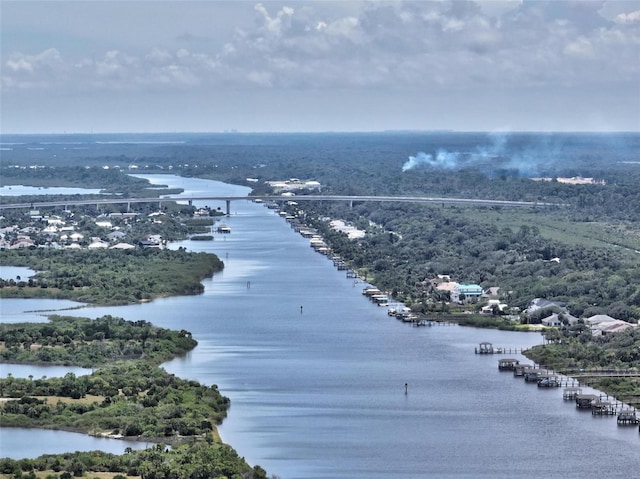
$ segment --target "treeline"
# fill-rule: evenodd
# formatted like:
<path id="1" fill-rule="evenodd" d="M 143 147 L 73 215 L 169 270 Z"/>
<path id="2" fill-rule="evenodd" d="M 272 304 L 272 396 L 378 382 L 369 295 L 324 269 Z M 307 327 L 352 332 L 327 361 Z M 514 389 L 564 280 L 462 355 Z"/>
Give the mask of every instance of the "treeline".
<path id="1" fill-rule="evenodd" d="M 93 367 L 111 361 L 124 359 L 143 358 L 157 363 L 185 353 L 194 348 L 197 343 L 187 331 L 175 331 L 156 327 L 144 320 L 131 322 L 108 315 L 95 319 L 55 316 L 50 316 L 48 323 L 26 323 L 4 324 L 0 330 L 0 359 L 5 362 L 59 364 L 66 365 L 78 365 L 82 367 Z M 4 391 L 12 397 L 17 397 L 14 392 Z M 22 391 L 23 393 L 37 394 L 33 391 Z"/>
<path id="2" fill-rule="evenodd" d="M 34 166 L 27 168 L 22 168 L 4 165 L 1 169 L 0 186 L 11 185 L 20 185 L 40 187 L 70 187 L 100 189 L 106 193 L 122 193 L 126 191 L 138 191 L 146 188 L 150 185 L 147 180 L 123 174 L 119 169 L 106 169 L 98 167 L 70 166 L 60 166 L 56 167 L 44 166 Z"/>
<path id="3" fill-rule="evenodd" d="M 500 212 L 448 207 L 405 205 L 374 205 L 367 203 L 355 205 L 353 209 L 337 204 L 330 206 L 305 203 L 305 221 L 317 228 L 334 251 L 379 288 L 389 291 L 398 299 L 424 312 L 436 310 L 440 301 L 447 299 L 428 282 L 439 274 L 446 274 L 458 282 L 479 284 L 486 288 L 500 286 L 503 299 L 511 305 L 524 309 L 536 297 L 556 300 L 567 304 L 574 315 L 583 316 L 605 313 L 620 319 L 635 321 L 640 318 L 640 258 L 632 251 L 610 245 L 592 246 L 576 243 L 576 238 L 569 235 L 562 241 L 543 236 L 535 224 L 537 215 L 553 215 L 558 213 L 544 211 L 527 213 L 511 224 L 521 224 L 516 229 L 492 219 L 497 216 L 506 219 L 515 213 L 508 210 Z M 342 218 L 367 231 L 366 237 L 355 241 L 349 240 L 344 234 L 330 229 L 325 217 Z"/>
<path id="4" fill-rule="evenodd" d="M 189 253 L 184 250 L 148 249 L 116 250 L 104 249 L 84 250 L 21 249 L 4 251 L 0 258 L 0 265 L 28 267 L 38 272 L 32 281 L 19 281 L 12 284 L 6 280 L 0 280 L 0 297 L 39 297 L 62 298 L 83 302 L 101 304 L 127 304 L 165 296 L 203 293 L 201 280 L 223 269 L 223 263 L 216 255 L 205 253 Z"/>
<path id="5" fill-rule="evenodd" d="M 640 135 L 632 133 L 605 134 L 539 133 L 512 133 L 508 134 L 437 132 L 389 132 L 387 133 L 210 135 L 206 137 L 188 138 L 186 144 L 148 145 L 112 145 L 80 151 L 66 151 L 55 158 L 44 152 L 4 152 L 7 161 L 25 166 L 45 163 L 56 168 L 68 168 L 76 164 L 90 165 L 88 175 L 99 175 L 101 170 L 115 175 L 118 170 L 123 177 L 133 162 L 141 168 L 137 172 L 174 174 L 212 179 L 249 186 L 257 192 L 265 192 L 264 180 L 279 180 L 293 177 L 316 180 L 323 184 L 323 193 L 363 195 L 375 194 L 388 195 L 460 196 L 474 198 L 559 202 L 571 204 L 576 210 L 570 214 L 577 220 L 639 220 L 640 216 L 639 167 Z M 461 160 L 456 169 L 437 169 L 423 164 L 408 170 L 402 170 L 408 158 L 422 152 L 436 156 L 441 150 L 462 157 L 469 154 L 485 152 L 486 160 L 467 163 Z M 591 177 L 605 181 L 606 185 L 568 185 L 555 182 L 533 182 L 528 177 Z M 247 182 L 247 178 L 258 179 L 257 183 Z M 32 174 L 28 168 L 23 174 Z"/>
<path id="6" fill-rule="evenodd" d="M 117 455 L 99 451 L 77 452 L 58 455 L 44 455 L 34 459 L 24 459 L 16 460 L 8 458 L 0 459 L 0 474 L 4 474 L 11 479 L 36 479 L 36 471 L 50 471 L 44 479 L 70 479 L 74 477 L 91 477 L 91 473 L 109 472 L 113 474 L 112 479 L 125 479 L 131 476 L 139 477 L 143 479 L 208 479 L 217 478 L 240 479 L 266 479 L 267 475 L 264 469 L 259 466 L 250 467 L 244 461 L 231 447 L 223 444 L 211 444 L 193 443 L 168 449 L 161 445 L 145 450 L 133 450 L 129 447 L 124 455 Z"/>
<path id="7" fill-rule="evenodd" d="M 92 375 L 80 376 L 70 373 L 61 378 L 26 379 L 9 377 L 0 380 L 0 392 L 3 397 L 18 398 L 2 402 L 1 427 L 36 427 L 58 429 L 71 428 L 78 431 L 100 435 L 132 437 L 144 437 L 151 441 L 164 442 L 179 442 L 187 438 L 202 438 L 213 431 L 226 415 L 230 400 L 220 394 L 216 386 L 207 387 L 196 382 L 178 378 L 147 362 L 121 362 L 98 369 Z"/>

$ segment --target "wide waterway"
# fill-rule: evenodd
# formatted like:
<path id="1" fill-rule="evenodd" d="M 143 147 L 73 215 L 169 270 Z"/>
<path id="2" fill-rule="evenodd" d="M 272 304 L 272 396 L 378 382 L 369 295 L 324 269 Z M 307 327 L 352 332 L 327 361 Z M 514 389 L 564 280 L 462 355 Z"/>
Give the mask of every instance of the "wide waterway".
<path id="1" fill-rule="evenodd" d="M 94 317 L 109 313 L 131 320 L 146 319 L 161 327 L 190 330 L 200 343 L 192 353 L 165 366 L 171 373 L 215 385 L 232 400 L 229 415 L 220 428 L 221 437 L 249 461 L 284 479 L 307 478 L 490 478 L 587 477 L 628 478 L 638 473 L 639 429 L 617 427 L 614 417 L 599 418 L 577 411 L 573 403 L 562 401 L 562 388 L 541 389 L 496 368 L 499 356 L 473 354 L 480 341 L 490 341 L 496 346 L 519 348 L 541 343 L 541 335 L 447 326 L 416 328 L 393 319 L 361 295 L 363 283 L 354 284 L 325 257 L 317 253 L 273 211 L 252 202 L 232 202 L 230 217 L 223 220 L 231 229 L 231 235 L 215 234 L 214 242 L 186 241 L 171 246 L 216 253 L 225 263 L 224 271 L 205 281 L 204 295 L 169 298 L 134 306 L 67 310 L 65 314 Z M 247 189 L 203 180 L 148 176 L 166 185 L 184 187 L 188 195 L 203 191 L 221 195 L 247 193 Z M 39 444 L 38 431 L 31 431 L 33 448 Z M 3 443 L 3 455 L 16 457 Z M 26 301 L 24 310 L 35 310 Z"/>

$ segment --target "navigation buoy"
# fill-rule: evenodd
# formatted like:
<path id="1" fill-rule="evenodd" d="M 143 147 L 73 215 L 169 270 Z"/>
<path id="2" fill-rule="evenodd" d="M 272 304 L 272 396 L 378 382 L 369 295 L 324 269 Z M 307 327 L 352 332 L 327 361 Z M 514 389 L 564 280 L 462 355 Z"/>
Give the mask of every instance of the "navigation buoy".
<path id="1" fill-rule="evenodd" d="M 405 383 L 404 388 L 405 386 L 405 395 L 408 394 L 408 383 Z"/>
<path id="2" fill-rule="evenodd" d="M 300 309 L 300 310 L 301 315 L 303 311 L 303 307 L 301 304 Z"/>

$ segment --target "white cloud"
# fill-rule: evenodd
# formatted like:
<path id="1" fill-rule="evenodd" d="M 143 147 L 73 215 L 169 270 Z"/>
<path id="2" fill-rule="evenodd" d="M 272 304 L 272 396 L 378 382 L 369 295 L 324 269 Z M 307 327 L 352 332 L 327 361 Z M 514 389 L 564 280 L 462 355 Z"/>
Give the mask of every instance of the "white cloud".
<path id="1" fill-rule="evenodd" d="M 294 13 L 294 9 L 289 7 L 284 7 L 277 13 L 275 17 L 271 17 L 268 11 L 261 2 L 255 5 L 254 9 L 261 14 L 262 19 L 264 20 L 264 27 L 267 31 L 275 34 L 279 34 L 284 26 L 286 27 Z"/>
<path id="2" fill-rule="evenodd" d="M 8 61 L 4 64 L 11 72 L 22 72 L 35 73 L 39 70 L 47 70 L 54 69 L 62 65 L 62 61 L 61 56 L 58 50 L 54 48 L 50 48 L 39 53 L 32 55 L 26 55 L 19 53 L 14 53 Z"/>
<path id="3" fill-rule="evenodd" d="M 391 1 L 362 3 L 360 9 L 331 9 L 322 3 L 306 2 L 295 9 L 288 6 L 275 8 L 268 2 L 253 5 L 254 24 L 249 28 L 246 21 L 229 38 L 213 47 L 202 40 L 190 42 L 188 51 L 183 39 L 204 38 L 196 33 L 183 33 L 173 46 L 162 41 L 143 51 L 136 45 L 115 47 L 83 55 L 56 45 L 31 54 L 10 53 L 3 62 L 3 87 L 8 88 L 110 89 L 161 88 L 182 88 L 186 86 L 227 87 L 257 86 L 264 88 L 332 89 L 371 86 L 394 89 L 415 88 L 515 87 L 569 85 L 584 82 L 606 85 L 637 80 L 640 70 L 637 60 L 640 49 L 640 10 L 611 14 L 609 19 L 601 17 L 602 4 L 597 2 L 521 2 L 506 0 L 501 2 L 423 1 Z M 210 2 L 211 22 L 215 18 L 216 2 Z M 120 26 L 114 24 L 116 35 Z"/>
<path id="4" fill-rule="evenodd" d="M 593 52 L 592 44 L 587 38 L 583 37 L 579 37 L 574 41 L 570 43 L 565 47 L 564 51 L 567 55 L 579 57 L 591 57 Z"/>
<path id="5" fill-rule="evenodd" d="M 617 15 L 614 19 L 615 23 L 627 24 L 640 23 L 640 10 L 628 13 L 622 13 Z"/>

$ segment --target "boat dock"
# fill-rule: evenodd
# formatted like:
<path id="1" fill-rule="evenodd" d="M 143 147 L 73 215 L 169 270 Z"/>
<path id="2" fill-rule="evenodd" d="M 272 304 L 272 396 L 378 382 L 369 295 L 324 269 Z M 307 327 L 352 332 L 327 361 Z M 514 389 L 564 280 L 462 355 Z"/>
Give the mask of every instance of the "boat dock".
<path id="1" fill-rule="evenodd" d="M 637 377 L 637 372 L 633 370 L 597 369 L 591 370 L 577 370 L 578 374 L 574 377 L 535 365 L 522 363 L 516 358 L 502 358 L 498 360 L 498 371 L 512 371 L 515 377 L 522 377 L 526 383 L 536 383 L 539 388 L 558 388 L 564 386 L 561 399 L 566 402 L 574 401 L 576 410 L 591 412 L 591 417 L 616 417 L 616 423 L 620 426 L 637 426 L 640 433 L 640 416 L 634 407 L 606 394 L 584 393 L 580 380 L 596 377 Z M 476 349 L 476 354 L 496 354 L 496 349 L 490 342 L 482 342 Z M 509 352 L 509 347 L 504 349 Z"/>
<path id="2" fill-rule="evenodd" d="M 478 354 L 522 354 L 527 349 L 523 348 L 514 348 L 494 347 L 492 343 L 488 342 L 481 342 L 478 347 L 475 348 L 475 353 Z"/>

